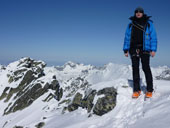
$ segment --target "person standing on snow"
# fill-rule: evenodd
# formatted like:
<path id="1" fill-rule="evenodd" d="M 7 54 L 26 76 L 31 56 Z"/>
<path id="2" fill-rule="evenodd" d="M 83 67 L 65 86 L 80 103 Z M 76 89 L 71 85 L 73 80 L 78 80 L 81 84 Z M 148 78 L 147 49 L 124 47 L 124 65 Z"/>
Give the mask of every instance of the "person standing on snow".
<path id="1" fill-rule="evenodd" d="M 130 54 L 131 59 L 132 63 L 133 77 L 133 93 L 132 98 L 137 98 L 139 97 L 141 92 L 140 85 L 139 65 L 141 59 L 141 61 L 143 70 L 145 75 L 147 86 L 147 91 L 145 95 L 145 97 L 150 98 L 152 97 L 153 87 L 153 82 L 152 73 L 150 67 L 150 56 L 154 57 L 157 50 L 157 38 L 155 29 L 153 25 L 153 21 L 149 20 L 151 16 L 147 16 L 144 12 L 143 8 L 139 7 L 135 9 L 135 13 L 134 16 L 130 17 L 131 23 L 129 23 L 127 28 L 126 30 L 124 42 L 123 50 L 126 57 Z"/>

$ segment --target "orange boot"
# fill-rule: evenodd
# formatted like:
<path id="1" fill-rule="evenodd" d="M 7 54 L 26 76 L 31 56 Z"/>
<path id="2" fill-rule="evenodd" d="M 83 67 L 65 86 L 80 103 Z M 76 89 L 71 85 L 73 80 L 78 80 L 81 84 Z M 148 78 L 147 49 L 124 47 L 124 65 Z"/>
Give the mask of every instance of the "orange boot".
<path id="1" fill-rule="evenodd" d="M 134 92 L 133 93 L 132 98 L 138 98 L 140 96 L 141 92 L 142 91 L 136 91 Z"/>
<path id="2" fill-rule="evenodd" d="M 151 98 L 152 96 L 152 92 L 146 92 L 145 97 L 147 98 Z"/>

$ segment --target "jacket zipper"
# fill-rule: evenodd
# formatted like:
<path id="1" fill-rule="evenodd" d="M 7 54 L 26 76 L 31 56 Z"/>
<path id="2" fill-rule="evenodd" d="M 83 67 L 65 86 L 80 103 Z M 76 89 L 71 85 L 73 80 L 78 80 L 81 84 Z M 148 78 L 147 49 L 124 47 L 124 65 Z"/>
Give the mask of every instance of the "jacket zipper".
<path id="1" fill-rule="evenodd" d="M 143 51 L 145 51 L 145 36 L 147 23 L 146 23 L 144 27 L 143 36 Z"/>

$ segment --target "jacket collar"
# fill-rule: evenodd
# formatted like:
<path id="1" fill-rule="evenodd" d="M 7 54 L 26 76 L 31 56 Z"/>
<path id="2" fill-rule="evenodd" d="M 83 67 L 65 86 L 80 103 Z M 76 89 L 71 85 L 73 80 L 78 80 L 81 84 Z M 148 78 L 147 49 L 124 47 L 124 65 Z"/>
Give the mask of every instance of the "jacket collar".
<path id="1" fill-rule="evenodd" d="M 142 18 L 145 22 L 146 21 L 150 20 L 151 22 L 150 18 L 153 16 L 147 16 L 145 13 Z M 132 15 L 129 19 L 132 21 L 134 21 L 138 20 L 135 15 L 133 17 Z"/>

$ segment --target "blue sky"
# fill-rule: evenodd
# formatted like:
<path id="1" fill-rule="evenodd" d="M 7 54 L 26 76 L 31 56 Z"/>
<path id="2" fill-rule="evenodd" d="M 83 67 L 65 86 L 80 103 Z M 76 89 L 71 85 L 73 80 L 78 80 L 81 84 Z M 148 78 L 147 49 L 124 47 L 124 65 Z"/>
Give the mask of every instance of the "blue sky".
<path id="1" fill-rule="evenodd" d="M 34 59 L 43 60 L 50 65 L 59 65 L 69 61 L 71 61 L 88 64 L 101 65 L 111 62 L 116 63 L 123 63 L 130 64 L 130 58 L 125 58 L 122 51 L 125 30 L 129 21 L 129 17 L 133 15 L 136 7 L 141 6 L 144 8 L 146 14 L 151 15 L 157 32 L 158 40 L 158 51 L 155 57 L 151 61 L 152 66 L 166 65 L 170 66 L 169 52 L 170 44 L 169 27 L 170 29 L 170 7 L 169 9 L 170 1 L 168 0 L 120 0 L 0 0 L 0 64 L 7 64 L 12 61 L 20 59 L 22 57 L 28 56 Z"/>

